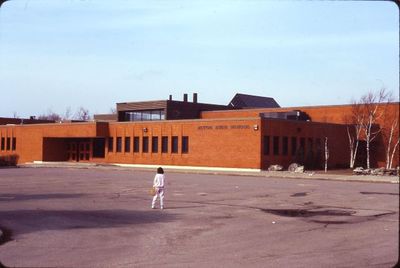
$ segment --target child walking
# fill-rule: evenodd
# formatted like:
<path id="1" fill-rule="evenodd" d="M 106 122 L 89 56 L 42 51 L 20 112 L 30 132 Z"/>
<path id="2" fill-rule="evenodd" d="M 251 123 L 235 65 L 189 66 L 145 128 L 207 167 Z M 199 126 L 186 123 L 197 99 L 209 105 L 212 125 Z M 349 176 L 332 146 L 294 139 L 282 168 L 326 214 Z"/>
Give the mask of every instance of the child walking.
<path id="1" fill-rule="evenodd" d="M 163 209 L 164 209 L 164 192 L 165 186 L 164 179 L 165 181 L 164 172 L 163 170 L 160 166 L 157 170 L 157 174 L 155 175 L 153 183 L 153 187 L 155 188 L 155 194 L 152 201 L 152 209 L 155 209 L 155 205 L 158 195 L 160 198 L 160 208 Z"/>

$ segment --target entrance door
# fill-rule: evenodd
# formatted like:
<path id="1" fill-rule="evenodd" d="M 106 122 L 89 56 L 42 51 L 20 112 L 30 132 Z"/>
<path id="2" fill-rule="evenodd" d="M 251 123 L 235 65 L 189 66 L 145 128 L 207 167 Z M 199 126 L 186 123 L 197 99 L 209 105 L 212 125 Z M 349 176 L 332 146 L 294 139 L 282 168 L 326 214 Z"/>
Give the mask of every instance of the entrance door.
<path id="1" fill-rule="evenodd" d="M 67 147 L 68 161 L 88 161 L 90 160 L 91 150 L 91 145 L 90 141 L 70 141 L 72 142 L 68 142 Z"/>
<path id="2" fill-rule="evenodd" d="M 68 142 L 67 145 L 67 149 L 68 161 L 79 161 L 78 156 L 77 158 L 78 151 L 77 153 L 78 147 L 78 143 L 76 142 Z"/>
<path id="3" fill-rule="evenodd" d="M 79 161 L 89 161 L 90 159 L 90 152 L 91 154 L 90 146 L 90 142 L 86 142 L 88 141 L 84 142 L 79 142 Z"/>

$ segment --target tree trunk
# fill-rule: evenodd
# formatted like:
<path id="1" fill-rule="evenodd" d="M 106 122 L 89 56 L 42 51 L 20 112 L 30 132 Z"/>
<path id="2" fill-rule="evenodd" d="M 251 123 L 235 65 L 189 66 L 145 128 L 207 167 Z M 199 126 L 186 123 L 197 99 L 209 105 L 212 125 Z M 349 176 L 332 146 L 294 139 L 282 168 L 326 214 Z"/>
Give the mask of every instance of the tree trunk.
<path id="1" fill-rule="evenodd" d="M 390 134 L 387 147 L 386 152 L 386 169 L 390 169 L 391 167 L 390 159 L 391 153 L 391 145 L 393 132 L 393 128 L 392 127 Z"/>
<path id="2" fill-rule="evenodd" d="M 325 173 L 327 172 L 328 162 L 329 156 L 328 143 L 328 139 L 329 138 L 325 137 Z"/>
<path id="3" fill-rule="evenodd" d="M 353 169 L 354 168 L 353 155 L 354 154 L 353 149 L 351 149 L 350 154 L 350 168 Z"/>
<path id="4" fill-rule="evenodd" d="M 353 169 L 354 167 L 357 155 L 359 142 L 360 136 L 360 134 L 362 130 L 362 119 L 357 119 L 357 124 L 354 125 L 355 135 L 356 136 L 352 136 L 349 129 L 349 126 L 347 126 L 347 131 L 349 142 L 350 154 L 350 158 L 349 167 Z"/>
<path id="5" fill-rule="evenodd" d="M 396 128 L 397 128 L 397 120 L 395 120 L 392 124 L 390 131 L 389 138 L 387 145 L 386 156 L 386 169 L 391 169 L 392 167 L 392 163 L 394 155 L 395 152 L 399 143 L 399 141 L 395 144 L 391 155 L 391 151 L 392 149 L 391 146 L 392 142 L 394 133 Z"/>
<path id="6" fill-rule="evenodd" d="M 390 169 L 392 168 L 393 160 L 393 159 L 395 155 L 396 150 L 397 152 L 397 148 L 400 142 L 400 140 L 399 138 L 393 149 L 390 161 L 389 168 Z"/>
<path id="7" fill-rule="evenodd" d="M 352 162 L 353 166 L 354 167 L 356 159 L 358 149 L 359 141 L 357 138 L 355 148 L 354 150 L 353 163 Z"/>
<path id="8" fill-rule="evenodd" d="M 351 136 L 348 125 L 347 127 L 347 132 L 349 141 L 350 157 L 350 161 L 349 165 L 353 170 L 354 164 L 354 160 L 353 162 L 354 156 L 354 138 L 352 137 Z"/>
<path id="9" fill-rule="evenodd" d="M 370 169 L 370 142 L 369 138 L 367 138 L 366 143 L 367 159 L 367 169 Z"/>

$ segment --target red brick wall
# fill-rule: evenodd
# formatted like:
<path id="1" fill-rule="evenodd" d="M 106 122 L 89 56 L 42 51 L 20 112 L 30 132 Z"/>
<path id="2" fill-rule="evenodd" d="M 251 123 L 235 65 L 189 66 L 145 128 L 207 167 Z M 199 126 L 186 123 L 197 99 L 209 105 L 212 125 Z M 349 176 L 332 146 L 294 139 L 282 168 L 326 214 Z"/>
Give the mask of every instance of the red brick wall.
<path id="1" fill-rule="evenodd" d="M 260 113 L 269 112 L 282 112 L 287 111 L 300 110 L 308 114 L 313 122 L 319 122 L 341 124 L 348 123 L 347 117 L 352 114 L 352 105 L 336 105 L 334 106 L 297 107 L 279 108 L 272 108 L 254 109 L 240 110 L 218 111 L 206 111 L 201 113 L 201 118 L 205 119 L 230 118 L 242 118 L 259 116 Z M 384 115 L 376 122 L 383 128 L 381 135 L 376 138 L 373 145 L 373 151 L 371 152 L 372 162 L 374 165 L 381 167 L 385 166 L 386 160 L 386 151 L 390 129 L 391 124 L 395 120 L 399 121 L 399 103 L 392 103 L 390 104 L 384 104 L 380 106 L 378 112 Z M 399 166 L 399 153 L 400 149 L 399 147 L 393 162 L 393 167 Z M 393 138 L 393 142 L 399 138 L 399 132 L 397 129 Z M 350 154 L 348 150 L 347 154 Z"/>
<path id="2" fill-rule="evenodd" d="M 33 128 L 29 131 L 24 131 L 24 127 L 18 126 L 4 126 L 0 128 L 0 136 L 5 138 L 10 137 L 10 141 L 14 136 L 16 139 L 16 150 L 0 150 L 0 155 L 7 155 L 16 154 L 18 157 L 18 163 L 22 163 L 29 162 L 35 160 L 42 160 L 42 141 L 41 137 L 42 131 L 36 128 Z"/>
<path id="3" fill-rule="evenodd" d="M 305 165 L 310 169 L 315 169 L 322 168 L 324 161 L 324 145 L 325 137 L 328 137 L 328 148 L 330 152 L 328 167 L 332 168 L 347 167 L 349 162 L 348 141 L 345 126 L 339 125 L 299 121 L 294 121 L 267 119 L 262 119 L 262 136 L 270 136 L 270 151 L 268 155 L 264 155 L 264 150 L 262 153 L 262 158 L 263 168 L 265 169 L 274 164 L 278 164 L 283 165 L 285 169 L 292 163 L 296 162 L 300 164 Z M 298 148 L 303 137 L 305 144 L 304 158 L 297 153 L 293 157 L 292 152 L 292 138 L 296 138 Z M 274 155 L 273 137 L 279 137 L 279 155 Z M 288 150 L 287 155 L 283 155 L 283 137 L 288 137 Z M 317 138 L 320 140 L 320 153 L 318 158 Z M 264 140 L 262 137 L 262 149 L 264 146 Z M 312 148 L 312 154 L 309 154 L 310 148 Z M 308 139 L 312 139 L 311 146 Z"/>
<path id="4" fill-rule="evenodd" d="M 110 124 L 110 135 L 114 137 L 114 151 L 116 148 L 116 137 L 122 137 L 122 148 L 124 149 L 125 136 L 131 137 L 131 148 L 130 153 L 120 152 L 106 153 L 106 161 L 116 163 L 131 163 L 169 165 L 200 166 L 241 168 L 260 168 L 260 150 L 259 146 L 260 136 L 260 131 L 253 131 L 253 126 L 261 122 L 257 119 L 251 119 L 247 120 L 228 120 L 184 121 L 177 121 L 138 123 L 118 123 Z M 183 136 L 189 136 L 189 154 L 184 154 L 180 153 L 176 154 L 171 153 L 171 140 L 172 136 L 179 136 L 179 144 L 181 144 Z M 149 137 L 149 153 L 133 153 L 133 136 L 139 136 L 141 141 L 143 136 Z M 169 146 L 168 154 L 161 153 L 161 136 L 168 136 Z M 157 136 L 159 140 L 159 144 L 158 153 L 151 153 L 151 136 Z M 142 132 L 145 127 L 148 132 Z M 239 126 L 247 128 L 236 128 L 236 126 Z M 106 142 L 106 151 L 108 146 Z"/>
<path id="5" fill-rule="evenodd" d="M 56 123 L 54 124 L 42 124 L 26 125 L 4 126 L 0 126 L 0 137 L 15 137 L 17 145 L 15 151 L 1 151 L 0 147 L 0 155 L 18 154 L 19 158 L 19 163 L 23 163 L 35 161 L 41 161 L 46 160 L 59 161 L 64 158 L 60 156 L 64 153 L 56 154 L 56 150 L 55 145 L 60 146 L 59 142 L 53 143 L 55 142 L 48 141 L 44 143 L 43 141 L 45 137 L 61 138 L 72 137 L 72 138 L 95 137 L 100 130 L 99 124 L 91 123 L 83 123 L 61 124 Z M 102 128 L 107 127 L 104 123 L 101 123 Z M 103 129 L 101 133 L 105 133 Z"/>

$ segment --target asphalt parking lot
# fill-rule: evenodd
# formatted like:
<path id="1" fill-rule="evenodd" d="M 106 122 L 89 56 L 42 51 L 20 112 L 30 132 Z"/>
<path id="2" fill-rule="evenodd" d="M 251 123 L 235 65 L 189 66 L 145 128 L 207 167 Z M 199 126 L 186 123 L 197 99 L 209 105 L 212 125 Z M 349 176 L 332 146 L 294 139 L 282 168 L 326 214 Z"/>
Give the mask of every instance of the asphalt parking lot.
<path id="1" fill-rule="evenodd" d="M 0 262 L 7 267 L 392 267 L 398 262 L 399 238 L 399 185 L 391 183 L 376 183 L 245 176 L 215 175 L 166 172 L 167 186 L 165 211 L 150 209 L 151 198 L 148 193 L 155 172 L 133 170 L 54 168 L 16 168 L 12 169 L 0 169 L 0 228 L 3 233 L 0 249 Z"/>

